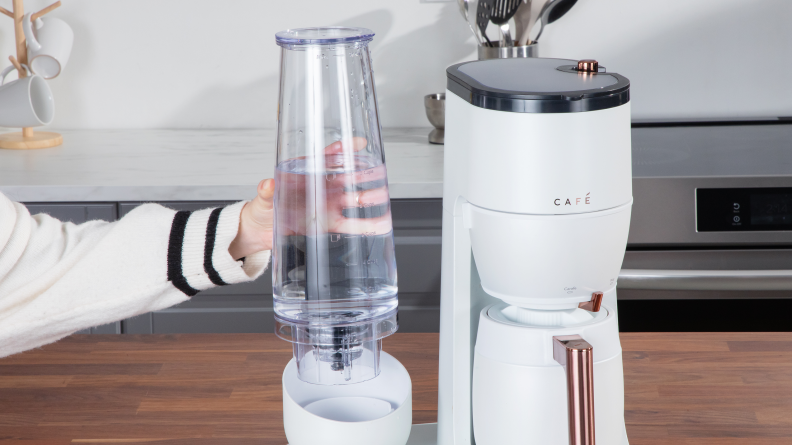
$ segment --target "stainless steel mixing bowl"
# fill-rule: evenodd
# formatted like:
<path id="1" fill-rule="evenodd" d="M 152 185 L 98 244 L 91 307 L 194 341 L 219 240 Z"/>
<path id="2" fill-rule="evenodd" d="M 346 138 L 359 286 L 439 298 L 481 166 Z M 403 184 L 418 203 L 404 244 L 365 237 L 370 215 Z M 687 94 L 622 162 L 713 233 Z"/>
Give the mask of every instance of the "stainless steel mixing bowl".
<path id="1" fill-rule="evenodd" d="M 445 106 L 445 93 L 428 94 L 424 98 L 427 118 L 435 128 L 429 135 L 429 142 L 436 144 L 444 144 Z"/>

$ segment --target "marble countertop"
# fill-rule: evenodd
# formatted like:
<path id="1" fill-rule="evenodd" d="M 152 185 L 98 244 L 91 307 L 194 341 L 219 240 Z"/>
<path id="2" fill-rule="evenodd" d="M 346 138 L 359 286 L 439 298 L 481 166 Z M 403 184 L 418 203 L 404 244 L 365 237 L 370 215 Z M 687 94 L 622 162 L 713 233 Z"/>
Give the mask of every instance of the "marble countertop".
<path id="1" fill-rule="evenodd" d="M 64 142 L 60 147 L 36 150 L 0 150 L 0 191 L 13 200 L 27 202 L 178 201 L 183 200 L 239 200 L 254 197 L 256 184 L 262 179 L 272 177 L 275 165 L 275 130 L 74 130 L 62 131 Z M 443 146 L 427 143 L 428 128 L 392 128 L 383 130 L 391 198 L 442 198 Z"/>

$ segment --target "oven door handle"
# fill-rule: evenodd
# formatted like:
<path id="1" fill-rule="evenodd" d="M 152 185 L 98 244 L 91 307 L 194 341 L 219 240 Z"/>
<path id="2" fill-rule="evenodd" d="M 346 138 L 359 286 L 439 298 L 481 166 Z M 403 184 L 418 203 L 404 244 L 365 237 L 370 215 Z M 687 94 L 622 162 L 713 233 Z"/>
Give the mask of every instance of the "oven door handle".
<path id="1" fill-rule="evenodd" d="M 725 291 L 769 291 L 792 290 L 792 270 L 659 270 L 621 269 L 618 280 L 618 288 L 625 289 L 658 290 Z"/>

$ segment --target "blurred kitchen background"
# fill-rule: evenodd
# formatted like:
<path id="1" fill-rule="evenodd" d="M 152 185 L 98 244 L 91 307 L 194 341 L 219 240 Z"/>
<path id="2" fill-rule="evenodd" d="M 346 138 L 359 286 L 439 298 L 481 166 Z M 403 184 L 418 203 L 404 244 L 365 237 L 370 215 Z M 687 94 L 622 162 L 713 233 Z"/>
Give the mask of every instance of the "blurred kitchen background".
<path id="1" fill-rule="evenodd" d="M 0 191 L 38 211 L 77 223 L 93 219 L 117 220 L 143 202 L 158 202 L 178 210 L 195 210 L 249 198 L 257 182 L 273 172 L 280 50 L 273 34 L 287 28 L 334 25 L 372 28 L 377 34 L 371 45 L 388 165 L 399 273 L 400 329 L 407 332 L 437 332 L 439 324 L 443 146 L 429 144 L 424 95 L 445 91 L 447 65 L 476 59 L 476 42 L 455 0 L 305 0 L 298 2 L 239 0 L 65 0 L 52 14 L 72 26 L 75 38 L 68 69 L 49 82 L 56 102 L 55 121 L 48 127 L 64 133 L 64 144 L 56 148 L 24 151 L 0 150 Z M 541 58 L 596 59 L 609 70 L 630 78 L 633 127 L 633 165 L 635 206 L 624 269 L 792 269 L 792 232 L 699 234 L 695 225 L 693 190 L 697 187 L 792 187 L 792 81 L 792 0 L 579 0 L 563 18 L 545 28 L 538 45 Z M 788 330 L 789 292 L 760 284 L 757 291 L 721 290 L 682 291 L 629 289 L 620 279 L 620 326 L 622 330 L 659 331 Z M 268 271 L 258 281 L 205 292 L 176 307 L 84 331 L 99 333 L 273 332 L 271 275 Z M 14 53 L 13 26 L 0 22 L 0 54 Z M 687 127 L 690 121 L 757 121 L 752 125 Z M 25 0 L 26 11 L 39 11 L 54 0 Z M 675 126 L 658 128 L 654 121 L 676 122 Z M 11 8 L 11 0 L 0 0 L 0 7 Z M 637 313 L 653 313 L 656 317 L 631 317 Z"/>
<path id="2" fill-rule="evenodd" d="M 399 0 L 306 0 L 295 2 L 236 0 L 65 0 L 55 15 L 71 24 L 76 36 L 68 71 L 50 82 L 58 108 L 52 129 L 207 128 L 271 128 L 275 126 L 279 49 L 274 43 L 274 33 L 285 28 L 315 25 L 365 26 L 377 32 L 372 47 L 383 127 L 427 127 L 422 96 L 445 90 L 445 67 L 454 63 L 475 58 L 475 41 L 455 1 Z M 580 0 L 564 17 L 546 28 L 540 43 L 540 56 L 576 59 L 597 58 L 608 70 L 627 74 L 632 82 L 633 119 L 742 118 L 792 116 L 791 47 L 792 0 Z M 14 43 L 12 26 L 0 26 L 0 54 L 12 53 Z M 45 8 L 52 0 L 27 0 L 27 10 Z M 0 0 L 0 6 L 10 8 L 11 0 Z"/>

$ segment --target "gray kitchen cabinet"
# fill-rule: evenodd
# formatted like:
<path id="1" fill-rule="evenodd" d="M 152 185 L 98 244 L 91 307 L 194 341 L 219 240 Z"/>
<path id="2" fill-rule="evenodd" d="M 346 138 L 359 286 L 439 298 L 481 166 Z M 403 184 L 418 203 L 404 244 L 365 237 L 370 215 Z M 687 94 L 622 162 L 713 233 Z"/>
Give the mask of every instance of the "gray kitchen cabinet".
<path id="1" fill-rule="evenodd" d="M 399 323 L 401 332 L 439 332 L 440 308 L 440 286 L 442 223 L 442 199 L 404 199 L 392 201 L 392 209 L 399 290 Z"/>
<path id="2" fill-rule="evenodd" d="M 115 221 L 117 218 L 117 207 L 116 203 L 75 204 L 69 203 L 35 203 L 33 204 L 25 204 L 29 211 L 32 215 L 44 213 L 62 221 L 72 222 L 78 224 L 93 220 Z"/>
<path id="3" fill-rule="evenodd" d="M 439 312 L 442 206 L 440 199 L 392 200 L 396 254 L 398 267 L 400 309 L 399 320 L 401 332 L 439 332 Z M 163 310 L 134 317 L 123 322 L 123 332 L 132 334 L 152 333 L 270 333 L 274 330 L 271 271 L 267 270 L 259 279 L 252 282 L 220 287 L 201 292 L 182 304 Z M 162 202 L 161 204 L 176 210 L 195 210 L 226 205 L 231 202 Z M 119 213 L 121 217 L 142 203 L 119 203 Z"/>
<path id="4" fill-rule="evenodd" d="M 195 211 L 210 208 L 226 206 L 235 202 L 236 201 L 172 201 L 168 202 L 156 202 L 159 204 L 172 209 L 180 211 Z M 119 217 L 122 217 L 141 205 L 146 204 L 146 202 L 122 202 L 118 204 L 119 213 Z"/>
<path id="5" fill-rule="evenodd" d="M 92 334 L 122 334 L 122 322 L 118 321 L 120 322 L 116 322 L 103 325 L 80 331 L 77 333 Z"/>
<path id="6" fill-rule="evenodd" d="M 44 213 L 62 221 L 66 221 L 78 224 L 94 220 L 115 221 L 117 218 L 117 203 L 91 203 L 87 204 L 79 203 L 34 203 L 32 204 L 25 204 L 31 214 L 35 214 Z M 83 330 L 76 332 L 82 334 L 121 334 L 121 322 L 116 322 Z"/>

